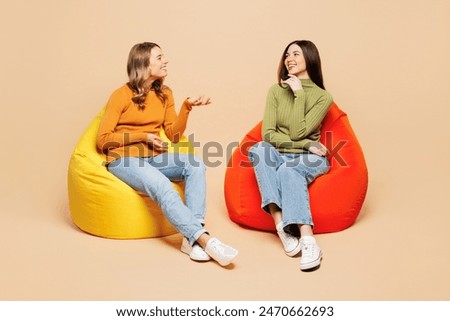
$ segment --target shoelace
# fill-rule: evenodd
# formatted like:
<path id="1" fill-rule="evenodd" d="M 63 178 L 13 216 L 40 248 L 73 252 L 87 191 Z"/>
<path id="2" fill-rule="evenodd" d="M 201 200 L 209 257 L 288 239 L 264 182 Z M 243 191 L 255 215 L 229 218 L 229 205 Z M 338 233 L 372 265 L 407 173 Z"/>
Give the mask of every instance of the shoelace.
<path id="1" fill-rule="evenodd" d="M 219 252 L 223 254 L 224 252 L 224 250 L 222 246 L 220 246 L 220 244 L 216 242 L 213 242 L 211 245 L 211 246 L 214 250 Z"/>
<path id="2" fill-rule="evenodd" d="M 280 236 L 282 240 L 282 242 L 289 246 L 295 246 L 293 245 L 298 244 L 298 239 L 291 235 L 283 231 L 279 232 L 281 234 Z"/>
<path id="3" fill-rule="evenodd" d="M 304 257 L 305 256 L 313 256 L 313 254 L 315 250 L 315 244 L 309 243 L 311 244 L 305 243 L 307 244 L 303 243 L 302 249 Z"/>

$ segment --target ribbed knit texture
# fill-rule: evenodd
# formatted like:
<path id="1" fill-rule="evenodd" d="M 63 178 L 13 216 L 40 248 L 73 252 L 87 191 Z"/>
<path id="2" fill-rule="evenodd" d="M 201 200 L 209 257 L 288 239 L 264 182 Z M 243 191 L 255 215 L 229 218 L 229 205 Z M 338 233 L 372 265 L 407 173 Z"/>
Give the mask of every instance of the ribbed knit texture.
<path id="1" fill-rule="evenodd" d="M 147 143 L 148 132 L 159 136 L 160 129 L 163 128 L 167 137 L 173 142 L 177 142 L 183 134 L 186 127 L 189 113 L 192 107 L 185 99 L 178 116 L 175 110 L 173 95 L 170 89 L 166 86 L 163 90 L 167 97 L 165 103 L 160 100 L 154 91 L 150 91 L 145 101 L 146 107 L 141 110 L 136 104 L 132 102 L 133 92 L 126 84 L 113 92 L 108 102 L 101 122 L 99 126 L 97 141 L 97 147 L 107 155 L 107 163 L 124 156 L 131 157 L 146 157 L 158 155 L 159 152 L 152 149 L 151 144 Z"/>
<path id="2" fill-rule="evenodd" d="M 301 79 L 303 89 L 293 92 L 286 84 L 286 88 L 281 87 L 277 84 L 273 85 L 268 92 L 263 120 L 262 133 L 264 141 L 268 142 L 275 146 L 280 152 L 298 153 L 307 152 L 312 141 L 319 141 L 321 123 L 333 101 L 332 96 L 326 91 L 317 86 L 309 79 Z"/>

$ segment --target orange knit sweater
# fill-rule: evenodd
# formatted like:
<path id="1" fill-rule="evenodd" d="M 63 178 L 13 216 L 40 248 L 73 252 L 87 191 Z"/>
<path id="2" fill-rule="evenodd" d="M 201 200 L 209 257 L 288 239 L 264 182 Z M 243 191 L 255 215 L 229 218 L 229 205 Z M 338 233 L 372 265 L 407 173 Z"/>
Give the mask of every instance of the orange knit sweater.
<path id="1" fill-rule="evenodd" d="M 152 149 L 151 144 L 147 143 L 147 133 L 159 135 L 160 129 L 163 128 L 168 138 L 173 142 L 177 142 L 183 134 L 187 124 L 188 116 L 192 107 L 186 99 L 181 108 L 178 117 L 175 109 L 172 91 L 166 86 L 163 90 L 167 97 L 165 103 L 160 100 L 153 90 L 147 95 L 145 108 L 140 110 L 137 105 L 132 102 L 133 92 L 126 84 L 112 93 L 106 107 L 105 112 L 99 126 L 97 141 L 97 146 L 107 157 L 107 163 L 122 157 L 145 157 L 154 156 L 161 153 Z"/>

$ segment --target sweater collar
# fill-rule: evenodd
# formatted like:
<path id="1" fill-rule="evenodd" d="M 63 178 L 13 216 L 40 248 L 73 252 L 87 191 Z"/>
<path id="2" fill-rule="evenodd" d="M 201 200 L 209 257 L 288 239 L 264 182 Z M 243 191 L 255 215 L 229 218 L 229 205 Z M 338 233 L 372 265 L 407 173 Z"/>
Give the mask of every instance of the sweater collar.
<path id="1" fill-rule="evenodd" d="M 317 85 L 310 79 L 300 79 L 301 83 L 303 87 L 313 87 Z"/>

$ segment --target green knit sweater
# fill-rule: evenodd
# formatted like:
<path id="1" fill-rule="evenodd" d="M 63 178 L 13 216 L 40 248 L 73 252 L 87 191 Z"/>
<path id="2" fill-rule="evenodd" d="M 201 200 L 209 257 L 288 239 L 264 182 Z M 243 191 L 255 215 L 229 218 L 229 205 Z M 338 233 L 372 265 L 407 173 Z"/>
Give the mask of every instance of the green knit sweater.
<path id="1" fill-rule="evenodd" d="M 263 120 L 262 133 L 264 141 L 269 142 L 281 152 L 296 153 L 300 153 L 307 152 L 311 142 L 320 140 L 320 133 L 321 123 L 333 101 L 332 96 L 326 91 L 314 84 L 312 80 L 308 79 L 301 79 L 303 89 L 293 92 L 287 85 L 285 89 L 277 84 L 273 85 L 268 92 Z"/>

